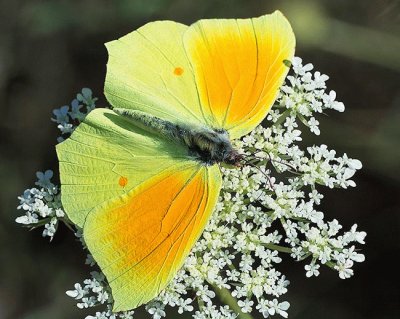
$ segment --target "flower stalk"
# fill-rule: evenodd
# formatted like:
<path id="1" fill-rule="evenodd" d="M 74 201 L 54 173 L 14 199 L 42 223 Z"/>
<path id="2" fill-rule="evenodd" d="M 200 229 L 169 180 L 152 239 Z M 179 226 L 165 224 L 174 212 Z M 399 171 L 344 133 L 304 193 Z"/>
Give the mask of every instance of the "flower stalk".
<path id="1" fill-rule="evenodd" d="M 263 244 L 263 246 L 269 249 L 285 253 L 292 253 L 292 249 L 291 248 L 278 245 L 274 244 Z"/>
<path id="2" fill-rule="evenodd" d="M 238 301 L 232 296 L 231 291 L 225 288 L 219 288 L 215 285 L 212 285 L 213 289 L 221 302 L 224 304 L 228 305 L 230 309 L 231 309 L 237 314 L 237 318 L 240 319 L 253 319 L 253 318 L 249 313 L 245 313 L 243 312 L 238 304 Z"/>

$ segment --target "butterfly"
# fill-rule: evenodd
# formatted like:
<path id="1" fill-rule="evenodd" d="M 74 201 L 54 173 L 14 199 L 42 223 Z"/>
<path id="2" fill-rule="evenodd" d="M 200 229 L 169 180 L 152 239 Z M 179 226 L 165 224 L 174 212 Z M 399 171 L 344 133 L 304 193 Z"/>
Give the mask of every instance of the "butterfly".
<path id="1" fill-rule="evenodd" d="M 109 54 L 105 84 L 105 95 L 114 109 L 99 108 L 92 111 L 66 141 L 56 146 L 60 167 L 62 204 L 70 220 L 83 230 L 84 239 L 90 252 L 104 274 L 111 288 L 114 301 L 113 312 L 133 309 L 155 298 L 174 277 L 205 227 L 216 205 L 222 181 L 219 163 L 239 167 L 243 157 L 233 147 L 231 141 L 248 133 L 263 120 L 277 96 L 288 70 L 284 62 L 293 58 L 296 40 L 289 23 L 279 11 L 271 14 L 249 19 L 211 19 L 201 20 L 189 26 L 170 21 L 151 22 L 117 40 L 106 43 Z"/>

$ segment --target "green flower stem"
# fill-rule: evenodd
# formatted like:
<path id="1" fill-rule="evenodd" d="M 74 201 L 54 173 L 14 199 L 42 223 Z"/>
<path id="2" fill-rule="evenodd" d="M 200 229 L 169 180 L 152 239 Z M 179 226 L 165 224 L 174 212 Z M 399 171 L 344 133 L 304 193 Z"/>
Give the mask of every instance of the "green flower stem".
<path id="1" fill-rule="evenodd" d="M 290 115 L 291 110 L 289 109 L 287 110 L 281 114 L 279 118 L 277 120 L 272 126 L 276 127 L 283 123 L 286 118 Z"/>
<path id="2" fill-rule="evenodd" d="M 292 249 L 291 248 L 278 245 L 274 244 L 263 244 L 265 247 L 269 249 L 278 251 L 286 253 L 292 253 Z"/>
<path id="3" fill-rule="evenodd" d="M 74 233 L 77 231 L 73 228 L 73 224 L 71 224 L 71 222 L 67 219 L 63 218 L 59 219 L 64 223 L 64 225 Z"/>
<path id="4" fill-rule="evenodd" d="M 199 309 L 201 312 L 204 307 L 204 303 L 203 300 L 202 300 L 199 298 L 197 298 L 198 305 L 199 307 Z"/>
<path id="5" fill-rule="evenodd" d="M 32 228 L 30 229 L 34 229 L 40 226 L 42 226 L 51 221 L 52 217 L 48 217 L 43 219 L 42 219 L 37 222 L 37 223 L 27 225 L 25 226 Z"/>
<path id="6" fill-rule="evenodd" d="M 236 299 L 231 295 L 231 293 L 228 289 L 224 288 L 218 288 L 217 286 L 213 285 L 212 286 L 216 294 L 219 298 L 221 302 L 227 305 L 238 315 L 237 319 L 253 319 L 253 318 L 250 314 L 242 312 L 240 307 L 239 306 Z"/>

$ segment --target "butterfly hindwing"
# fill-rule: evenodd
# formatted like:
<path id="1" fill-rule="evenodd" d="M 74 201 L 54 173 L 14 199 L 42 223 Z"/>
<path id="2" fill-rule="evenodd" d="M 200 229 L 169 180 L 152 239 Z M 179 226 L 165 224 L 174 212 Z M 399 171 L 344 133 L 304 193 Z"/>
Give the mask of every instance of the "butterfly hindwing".
<path id="1" fill-rule="evenodd" d="M 93 256 L 106 276 L 111 287 L 115 302 L 113 310 L 118 311 L 132 309 L 154 298 L 167 284 L 173 277 L 182 265 L 184 259 L 202 232 L 216 203 L 220 186 L 220 179 L 218 167 L 206 167 L 195 164 L 192 166 L 176 169 L 173 174 L 162 174 L 147 181 L 124 196 L 112 201 L 101 207 L 88 216 L 84 229 L 84 237 Z"/>

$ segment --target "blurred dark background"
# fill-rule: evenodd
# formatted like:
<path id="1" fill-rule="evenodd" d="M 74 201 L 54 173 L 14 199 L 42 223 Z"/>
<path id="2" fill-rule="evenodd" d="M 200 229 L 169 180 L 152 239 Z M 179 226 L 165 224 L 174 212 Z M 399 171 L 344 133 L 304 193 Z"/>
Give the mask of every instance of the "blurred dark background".
<path id="1" fill-rule="evenodd" d="M 323 208 L 328 219 L 338 218 L 347 230 L 354 223 L 358 223 L 359 228 L 368 232 L 367 243 L 363 250 L 368 260 L 355 267 L 356 274 L 353 278 L 343 281 L 332 271 L 324 268 L 319 278 L 305 279 L 304 264 L 285 259 L 281 268 L 289 277 L 291 284 L 285 299 L 291 302 L 290 319 L 319 319 L 400 318 L 399 265 L 400 152 L 400 0 L 321 0 L 317 1 L 269 0 L 207 0 L 197 1 L 175 0 L 53 0 L 49 1 L 29 0 L 2 0 L 0 4 L 0 138 L 1 142 L 0 175 L 0 318 L 47 319 L 84 318 L 85 312 L 76 308 L 73 300 L 65 295 L 65 291 L 86 277 L 90 268 L 84 266 L 85 255 L 71 233 L 62 226 L 51 245 L 41 234 L 41 229 L 29 232 L 15 223 L 17 198 L 25 189 L 33 186 L 36 170 L 58 169 L 54 147 L 58 133 L 50 118 L 53 109 L 69 103 L 82 87 L 90 87 L 99 99 L 99 106 L 106 104 L 102 94 L 107 56 L 103 43 L 121 36 L 152 20 L 169 19 L 189 24 L 201 18 L 258 16 L 279 9 L 290 19 L 297 37 L 297 55 L 314 64 L 316 69 L 330 76 L 328 87 L 337 91 L 339 100 L 345 103 L 347 112 L 320 118 L 322 135 L 306 142 L 325 143 L 339 152 L 362 160 L 365 168 L 355 177 L 358 187 L 350 190 L 327 190 Z"/>

